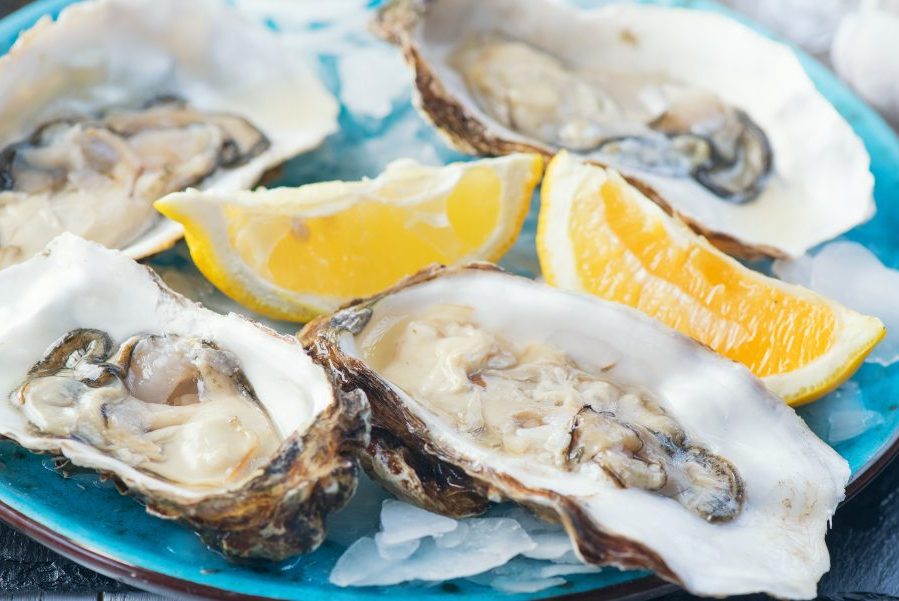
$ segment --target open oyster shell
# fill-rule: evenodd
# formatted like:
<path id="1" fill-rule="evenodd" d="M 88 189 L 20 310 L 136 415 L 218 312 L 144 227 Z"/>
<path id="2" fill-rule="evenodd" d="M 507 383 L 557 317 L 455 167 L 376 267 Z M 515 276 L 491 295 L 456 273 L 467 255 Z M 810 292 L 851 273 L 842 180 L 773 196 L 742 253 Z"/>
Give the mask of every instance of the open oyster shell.
<path id="1" fill-rule="evenodd" d="M 707 11 L 629 4 L 582 11 L 561 1 L 540 0 L 523 5 L 515 0 L 395 0 L 380 11 L 375 26 L 382 36 L 400 46 L 415 75 L 415 104 L 453 146 L 465 152 L 483 154 L 537 151 L 549 155 L 563 148 L 623 173 L 659 204 L 682 218 L 726 252 L 743 257 L 796 255 L 867 220 L 874 212 L 869 157 L 862 143 L 827 100 L 819 94 L 791 50 L 730 19 Z"/>
<path id="2" fill-rule="evenodd" d="M 369 472 L 400 496 L 432 510 L 457 516 L 481 512 L 490 501 L 512 500 L 564 525 L 581 558 L 590 563 L 649 569 L 694 593 L 713 596 L 765 592 L 781 598 L 811 598 L 829 562 L 823 536 L 851 473 L 845 461 L 815 436 L 794 412 L 742 367 L 629 308 L 562 291 L 500 271 L 486 263 L 457 268 L 434 267 L 377 296 L 354 303 L 307 326 L 300 336 L 311 353 L 337 374 L 341 394 L 355 396 L 364 391 L 372 405 L 372 439 L 368 451 Z"/>
<path id="3" fill-rule="evenodd" d="M 119 253 L 64 233 L 44 253 L 0 272 L 0 433 L 32 451 L 59 454 L 76 465 L 113 475 L 120 487 L 146 504 L 148 512 L 183 522 L 198 532 L 206 542 L 230 556 L 280 559 L 316 548 L 324 539 L 324 515 L 346 503 L 356 486 L 356 463 L 351 457 L 353 446 L 367 443 L 368 407 L 362 396 L 335 395 L 327 373 L 310 359 L 293 337 L 283 336 L 235 314 L 217 315 L 172 292 L 149 270 Z"/>
<path id="4" fill-rule="evenodd" d="M 224 0 L 89 0 L 64 9 L 55 22 L 47 16 L 23 34 L 0 62 L 0 111 L 5 117 L 0 124 L 0 268 L 25 260 L 61 232 L 68 231 L 124 251 L 133 258 L 141 258 L 171 246 L 182 236 L 182 226 L 159 215 L 151 206 L 156 199 L 189 186 L 227 192 L 250 188 L 269 170 L 297 154 L 315 147 L 336 128 L 337 103 L 312 73 L 275 33 L 246 19 Z"/>

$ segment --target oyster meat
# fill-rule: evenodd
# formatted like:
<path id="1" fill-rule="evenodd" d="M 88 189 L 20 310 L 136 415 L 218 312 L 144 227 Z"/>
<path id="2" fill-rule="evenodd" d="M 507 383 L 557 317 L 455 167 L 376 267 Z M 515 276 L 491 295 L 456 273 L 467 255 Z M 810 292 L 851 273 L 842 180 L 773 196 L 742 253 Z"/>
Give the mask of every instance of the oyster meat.
<path id="1" fill-rule="evenodd" d="M 771 171 L 772 155 L 767 137 L 745 112 L 723 102 L 712 92 L 657 75 L 643 76 L 625 72 L 593 70 L 578 71 L 528 43 L 495 36 L 475 36 L 461 45 L 449 60 L 464 80 L 476 103 L 489 115 L 508 128 L 555 147 L 594 153 L 596 160 L 674 178 L 692 178 L 725 202 L 742 203 L 753 200 L 762 190 Z"/>
<path id="2" fill-rule="evenodd" d="M 152 202 L 166 194 L 199 185 L 216 170 L 233 168 L 245 164 L 268 149 L 271 142 L 255 127 L 241 117 L 196 111 L 177 99 L 163 99 L 141 109 L 115 110 L 95 119 L 65 119 L 44 124 L 29 138 L 11 145 L 0 152 L 0 268 L 37 254 L 54 236 L 67 231 L 112 248 L 124 248 L 152 226 L 157 217 Z"/>
<path id="3" fill-rule="evenodd" d="M 308 349 L 344 381 L 343 394 L 366 393 L 372 406 L 372 438 L 367 451 L 367 470 L 396 494 L 423 507 L 457 517 L 482 512 L 490 501 L 512 500 L 565 527 L 580 558 L 589 563 L 648 569 L 696 594 L 720 596 L 762 591 L 783 598 L 814 598 L 817 580 L 830 567 L 823 536 L 850 475 L 848 464 L 810 431 L 801 419 L 747 370 L 627 307 L 553 289 L 480 263 L 460 268 L 431 268 L 376 297 L 360 301 L 307 326 L 301 336 Z"/>
<path id="4" fill-rule="evenodd" d="M 183 235 L 180 225 L 163 218 L 152 207 L 153 200 L 188 187 L 230 192 L 251 187 L 268 171 L 298 153 L 315 146 L 336 127 L 337 103 L 308 69 L 293 59 L 277 34 L 246 20 L 224 0 L 200 0 L 188 3 L 171 0 L 89 0 L 66 8 L 55 22 L 46 17 L 21 36 L 7 55 L 0 58 L 0 111 L 9 116 L 0 127 L 0 269 L 31 257 L 60 232 L 71 232 L 140 258 L 169 247 Z"/>
<path id="5" fill-rule="evenodd" d="M 597 163 L 618 169 L 667 210 L 674 212 L 724 250 L 739 256 L 794 256 L 867 220 L 874 212 L 869 156 L 849 125 L 817 91 L 791 50 L 722 15 L 691 9 L 625 4 L 584 11 L 555 0 L 538 0 L 523 7 L 515 0 L 394 0 L 379 12 L 375 29 L 400 47 L 415 73 L 416 103 L 421 112 L 461 151 L 483 154 L 504 154 L 525 150 L 551 154 L 565 148 Z"/>
<path id="6" fill-rule="evenodd" d="M 75 465 L 111 474 L 123 490 L 144 502 L 151 513 L 185 522 L 209 544 L 231 556 L 280 559 L 316 548 L 323 539 L 325 514 L 342 506 L 355 489 L 356 465 L 350 454 L 367 440 L 367 406 L 363 398 L 336 398 L 328 376 L 293 340 L 234 314 L 222 316 L 197 306 L 167 289 L 150 271 L 122 254 L 65 233 L 53 241 L 44 253 L 0 273 L 0 433 L 32 451 L 59 454 Z"/>

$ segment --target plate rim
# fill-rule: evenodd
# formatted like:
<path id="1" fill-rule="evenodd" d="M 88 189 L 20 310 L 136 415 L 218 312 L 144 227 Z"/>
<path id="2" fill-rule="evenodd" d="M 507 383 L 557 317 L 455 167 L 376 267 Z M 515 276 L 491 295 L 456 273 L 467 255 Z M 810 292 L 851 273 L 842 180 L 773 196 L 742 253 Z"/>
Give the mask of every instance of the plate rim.
<path id="1" fill-rule="evenodd" d="M 280 601 L 277 597 L 258 596 L 196 582 L 132 564 L 100 551 L 78 543 L 0 500 L 0 520 L 26 536 L 77 564 L 111 578 L 150 592 L 171 596 L 181 599 L 226 599 L 230 601 Z M 681 589 L 677 586 L 653 575 L 649 575 L 606 587 L 546 598 L 562 601 L 644 601 Z M 747 25 L 764 35 L 788 46 L 807 71 L 811 64 L 836 79 L 844 91 L 870 111 L 870 115 L 889 131 L 894 131 L 869 104 L 817 59 L 754 21 L 712 0 L 698 3 L 701 11 L 703 5 L 713 5 L 716 11 Z M 838 506 L 838 510 L 862 491 L 899 455 L 899 427 L 875 454 L 857 470 L 847 485 L 844 498 Z M 11 36 L 14 43 L 20 34 L 46 15 L 53 14 L 81 0 L 35 0 L 0 19 L 0 37 Z M 636 0 L 642 3 L 653 0 Z M 9 50 L 0 53 L 3 57 Z"/>
<path id="2" fill-rule="evenodd" d="M 109 577 L 148 591 L 188 599 L 225 599 L 233 601 L 279 601 L 272 597 L 251 595 L 175 577 L 125 562 L 107 554 L 77 543 L 27 515 L 0 501 L 0 520 L 35 541 L 76 563 Z M 652 599 L 680 588 L 655 576 L 646 576 L 611 586 L 550 598 L 567 601 L 589 600 L 596 601 L 639 601 Z M 899 431 L 897 431 L 886 448 L 878 457 L 867 463 L 847 487 L 845 497 L 839 507 L 843 506 L 859 493 L 899 455 Z"/>

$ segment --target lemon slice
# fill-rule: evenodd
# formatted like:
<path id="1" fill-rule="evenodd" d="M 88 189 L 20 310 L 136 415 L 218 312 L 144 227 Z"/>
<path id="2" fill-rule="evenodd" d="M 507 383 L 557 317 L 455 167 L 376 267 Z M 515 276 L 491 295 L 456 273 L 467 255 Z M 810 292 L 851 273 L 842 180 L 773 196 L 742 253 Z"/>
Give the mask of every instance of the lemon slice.
<path id="1" fill-rule="evenodd" d="M 818 399 L 851 376 L 874 346 L 883 338 L 886 330 L 879 319 L 859 314 L 804 288 L 776 280 L 749 269 L 724 254 L 667 213 L 613 171 L 581 162 L 562 152 L 549 163 L 543 184 L 537 239 L 538 253 L 544 277 L 553 285 L 589 293 L 637 308 L 747 367 L 790 404 L 798 405 Z"/>
<path id="2" fill-rule="evenodd" d="M 529 208 L 532 193 L 542 173 L 543 160 L 535 154 L 516 154 L 503 157 L 430 168 L 409 160 L 394 161 L 378 178 L 353 182 L 324 182 L 297 187 L 223 194 L 193 190 L 171 194 L 155 202 L 156 209 L 184 226 L 190 253 L 201 272 L 224 293 L 253 310 L 277 319 L 301 321 L 332 311 L 350 299 L 373 294 L 432 263 L 453 263 L 480 259 L 497 261 L 517 238 Z"/>

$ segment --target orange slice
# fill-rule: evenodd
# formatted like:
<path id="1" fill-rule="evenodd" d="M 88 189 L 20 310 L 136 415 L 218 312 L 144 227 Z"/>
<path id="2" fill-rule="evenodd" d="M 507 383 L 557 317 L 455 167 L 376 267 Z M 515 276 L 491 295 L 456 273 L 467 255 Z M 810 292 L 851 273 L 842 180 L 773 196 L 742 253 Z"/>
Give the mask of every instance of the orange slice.
<path id="1" fill-rule="evenodd" d="M 599 296 L 640 310 L 747 367 L 790 404 L 798 405 L 818 399 L 850 377 L 886 332 L 879 319 L 859 314 L 802 287 L 791 285 L 753 271 L 724 254 L 627 183 L 617 172 L 584 163 L 563 152 L 550 161 L 543 184 L 537 239 L 538 253 L 543 275 L 550 284 Z"/>

